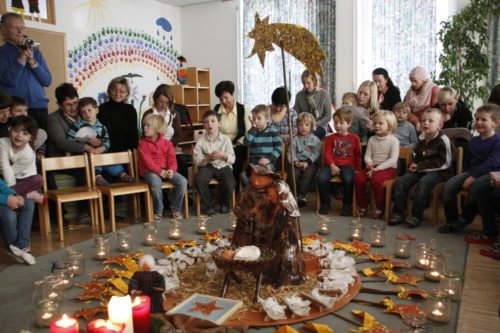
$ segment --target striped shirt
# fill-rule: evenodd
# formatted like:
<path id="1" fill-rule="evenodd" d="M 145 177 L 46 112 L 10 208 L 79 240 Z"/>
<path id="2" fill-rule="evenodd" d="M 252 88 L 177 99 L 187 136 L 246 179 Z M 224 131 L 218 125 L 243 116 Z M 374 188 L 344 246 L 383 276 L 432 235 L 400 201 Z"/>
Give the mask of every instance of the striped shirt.
<path id="1" fill-rule="evenodd" d="M 107 152 L 110 147 L 110 141 L 108 132 L 105 126 L 97 119 L 93 125 L 82 119 L 73 124 L 71 128 L 67 134 L 67 139 L 76 141 L 76 134 L 78 130 L 84 127 L 89 127 L 95 130 L 97 134 L 96 138 L 100 139 Z"/>
<path id="2" fill-rule="evenodd" d="M 244 144 L 249 148 L 250 162 L 252 164 L 258 164 L 258 161 L 262 158 L 266 158 L 270 160 L 272 164 L 275 164 L 278 158 L 280 157 L 282 148 L 281 143 L 281 139 L 275 127 L 269 125 L 263 130 L 259 130 L 253 127 L 245 134 Z"/>

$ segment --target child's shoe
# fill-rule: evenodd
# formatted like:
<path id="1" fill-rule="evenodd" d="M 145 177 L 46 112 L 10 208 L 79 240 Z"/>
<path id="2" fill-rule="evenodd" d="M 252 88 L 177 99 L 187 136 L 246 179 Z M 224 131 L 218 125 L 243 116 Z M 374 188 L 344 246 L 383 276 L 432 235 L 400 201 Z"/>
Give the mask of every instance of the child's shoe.
<path id="1" fill-rule="evenodd" d="M 361 217 L 362 217 L 366 216 L 367 212 L 367 208 L 364 208 L 360 207 L 359 209 L 358 207 L 357 214 Z"/>
<path id="2" fill-rule="evenodd" d="M 109 184 L 106 180 L 102 175 L 98 174 L 97 176 L 96 174 L 96 185 L 101 187 L 105 187 L 109 186 Z"/>
<path id="3" fill-rule="evenodd" d="M 16 256 L 21 258 L 26 264 L 31 265 L 35 265 L 36 263 L 34 256 L 29 253 L 29 249 L 27 248 L 22 250 L 17 247 L 13 245 L 10 245 L 10 249 L 12 253 Z"/>
<path id="4" fill-rule="evenodd" d="M 154 222 L 156 223 L 160 223 L 162 220 L 162 214 L 154 214 Z"/>
<path id="5" fill-rule="evenodd" d="M 26 194 L 26 198 L 28 198 L 32 200 L 34 202 L 43 205 L 47 203 L 47 200 L 43 194 L 37 191 L 32 191 Z"/>
<path id="6" fill-rule="evenodd" d="M 183 213 L 178 210 L 174 208 L 171 209 L 172 217 L 177 220 L 182 219 L 183 219 Z"/>
<path id="7" fill-rule="evenodd" d="M 376 209 L 373 216 L 374 219 L 381 219 L 383 215 L 383 210 L 377 209 Z"/>
<path id="8" fill-rule="evenodd" d="M 124 171 L 121 171 L 119 175 L 121 179 L 125 182 L 131 183 L 135 183 L 136 182 L 136 178 L 128 174 Z"/>
<path id="9" fill-rule="evenodd" d="M 341 212 L 341 216 L 352 216 L 352 206 L 343 206 Z"/>
<path id="10" fill-rule="evenodd" d="M 409 227 L 413 228 L 417 227 L 421 224 L 421 220 L 418 218 L 414 216 L 410 216 L 405 222 Z"/>
<path id="11" fill-rule="evenodd" d="M 489 257 L 493 257 L 495 254 L 500 253 L 500 241 L 496 241 L 496 242 L 489 246 L 481 249 L 479 253 L 480 253 L 480 255 Z"/>
<path id="12" fill-rule="evenodd" d="M 495 242 L 496 237 L 490 237 L 481 233 L 474 232 L 464 237 L 465 242 L 469 243 L 470 244 L 490 244 L 494 242 Z"/>
<path id="13" fill-rule="evenodd" d="M 391 226 L 397 225 L 401 224 L 405 222 L 404 216 L 401 215 L 397 213 L 394 213 L 392 217 L 389 221 L 388 224 Z"/>

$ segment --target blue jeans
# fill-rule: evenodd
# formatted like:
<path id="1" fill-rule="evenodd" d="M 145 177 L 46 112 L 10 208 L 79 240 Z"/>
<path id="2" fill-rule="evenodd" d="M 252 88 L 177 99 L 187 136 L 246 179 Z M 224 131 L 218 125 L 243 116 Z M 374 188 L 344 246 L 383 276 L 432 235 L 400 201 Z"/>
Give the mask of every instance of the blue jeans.
<path id="1" fill-rule="evenodd" d="M 23 206 L 15 210 L 14 210 L 3 204 L 0 204 L 0 229 L 6 246 L 13 245 L 21 249 L 29 247 L 30 241 L 30 236 L 34 210 L 34 205 L 32 201 L 26 198 Z"/>
<path id="2" fill-rule="evenodd" d="M 410 188 L 415 185 L 414 197 L 411 216 L 421 219 L 423 218 L 423 212 L 427 206 L 433 189 L 437 183 L 444 181 L 444 178 L 436 172 L 407 172 L 405 175 L 399 178 L 395 186 L 394 197 L 394 204 L 393 213 L 404 217 L 405 215 L 406 202 Z"/>
<path id="3" fill-rule="evenodd" d="M 355 170 L 352 165 L 339 166 L 341 171 L 339 176 L 340 176 L 344 190 L 343 197 L 343 207 L 352 207 L 353 191 Z M 325 166 L 320 169 L 318 180 L 318 193 L 319 191 L 321 206 L 330 208 L 330 189 L 335 185 L 329 182 L 332 177 L 332 175 L 330 166 Z"/>
<path id="4" fill-rule="evenodd" d="M 462 190 L 462 186 L 464 182 L 469 176 L 468 172 L 464 172 L 451 178 L 452 179 L 447 180 L 444 186 L 443 190 L 444 210 L 445 208 L 446 222 L 449 224 L 454 224 L 458 219 L 457 194 Z M 478 208 L 479 202 L 476 201 L 477 196 L 476 192 L 478 188 L 485 185 L 489 188 L 489 175 L 486 174 L 472 182 L 469 188 L 469 197 L 464 207 L 462 217 L 467 223 L 471 223 L 478 212 Z"/>
<path id="5" fill-rule="evenodd" d="M 478 211 L 483 225 L 483 234 L 490 237 L 497 237 L 497 229 L 495 217 L 495 210 L 500 211 L 498 207 L 500 204 L 500 197 L 495 195 L 495 191 L 498 191 L 500 188 L 495 188 L 490 185 L 489 180 L 489 175 L 488 174 L 479 178 L 470 185 L 469 192 L 469 201 L 472 201 L 472 204 L 467 204 L 464 208 L 462 216 L 465 221 L 470 224 Z M 472 207 L 473 211 L 469 211 Z"/>
<path id="6" fill-rule="evenodd" d="M 173 195 L 170 201 L 171 209 L 175 209 L 182 212 L 182 203 L 185 193 L 187 186 L 187 180 L 183 176 L 178 173 L 174 173 L 173 177 L 170 179 L 163 179 L 158 175 L 148 170 L 144 176 L 145 181 L 147 182 L 151 189 L 153 201 L 153 208 L 155 214 L 162 214 L 164 208 L 163 203 L 162 182 L 167 181 L 174 185 Z"/>
<path id="7" fill-rule="evenodd" d="M 115 165 L 113 165 L 101 166 L 95 167 L 96 173 L 99 174 L 101 174 L 103 170 L 104 171 L 110 175 L 116 177 L 123 171 L 125 171 L 123 165 L 119 164 Z"/>

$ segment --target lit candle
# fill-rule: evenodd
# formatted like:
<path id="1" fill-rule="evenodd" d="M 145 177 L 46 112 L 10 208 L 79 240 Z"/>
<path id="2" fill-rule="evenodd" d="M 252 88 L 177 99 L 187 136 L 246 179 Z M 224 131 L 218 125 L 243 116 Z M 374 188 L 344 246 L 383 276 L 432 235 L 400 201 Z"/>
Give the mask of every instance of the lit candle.
<path id="1" fill-rule="evenodd" d="M 429 271 L 426 271 L 424 275 L 425 279 L 429 281 L 435 282 L 440 281 L 441 275 L 442 274 L 438 271 L 433 270 Z"/>
<path id="2" fill-rule="evenodd" d="M 131 299 L 129 295 L 122 297 L 112 296 L 108 304 L 108 316 L 110 321 L 115 324 L 125 324 L 124 333 L 134 333 L 132 315 L 132 304 Z"/>
<path id="3" fill-rule="evenodd" d="M 48 299 L 51 301 L 58 301 L 60 296 L 61 295 L 57 292 L 54 291 L 49 294 L 48 295 Z"/>
<path id="4" fill-rule="evenodd" d="M 56 321 L 51 322 L 50 327 L 50 333 L 78 333 L 79 329 L 78 322 L 76 319 L 69 317 L 65 314 L 63 314 L 62 318 Z"/>
<path id="5" fill-rule="evenodd" d="M 430 316 L 429 316 L 431 320 L 440 323 L 444 323 L 448 322 L 448 320 L 444 314 L 440 309 L 436 309 L 431 312 Z"/>
<path id="6" fill-rule="evenodd" d="M 97 251 L 95 257 L 95 258 L 99 260 L 103 260 L 106 259 L 107 255 L 106 257 L 106 252 L 102 250 L 101 251 Z"/>
<path id="7" fill-rule="evenodd" d="M 123 252 L 129 252 L 130 248 L 130 246 L 128 242 L 122 242 L 120 245 L 120 251 Z"/>
<path id="8" fill-rule="evenodd" d="M 55 319 L 59 312 L 59 307 L 58 303 L 46 300 L 42 300 L 37 304 L 36 313 L 36 322 L 39 327 L 49 327 L 51 322 Z"/>
<path id="9" fill-rule="evenodd" d="M 88 333 L 122 333 L 125 327 L 125 324 L 115 324 L 109 321 L 110 320 L 107 321 L 102 319 L 98 319 L 91 322 L 87 325 L 87 329 Z"/>
<path id="10" fill-rule="evenodd" d="M 151 313 L 150 296 L 139 296 L 134 298 L 134 301 L 132 305 L 132 313 L 133 319 L 134 333 L 147 333 L 151 332 Z"/>

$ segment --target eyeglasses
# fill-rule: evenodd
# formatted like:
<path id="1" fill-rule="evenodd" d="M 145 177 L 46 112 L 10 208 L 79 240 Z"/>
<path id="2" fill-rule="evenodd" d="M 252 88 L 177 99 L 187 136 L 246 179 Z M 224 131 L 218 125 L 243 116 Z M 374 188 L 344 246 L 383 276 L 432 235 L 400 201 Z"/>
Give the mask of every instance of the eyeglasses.
<path id="1" fill-rule="evenodd" d="M 78 104 L 78 102 L 73 102 L 75 103 L 67 104 L 62 104 L 62 107 L 65 109 L 76 109 Z"/>

